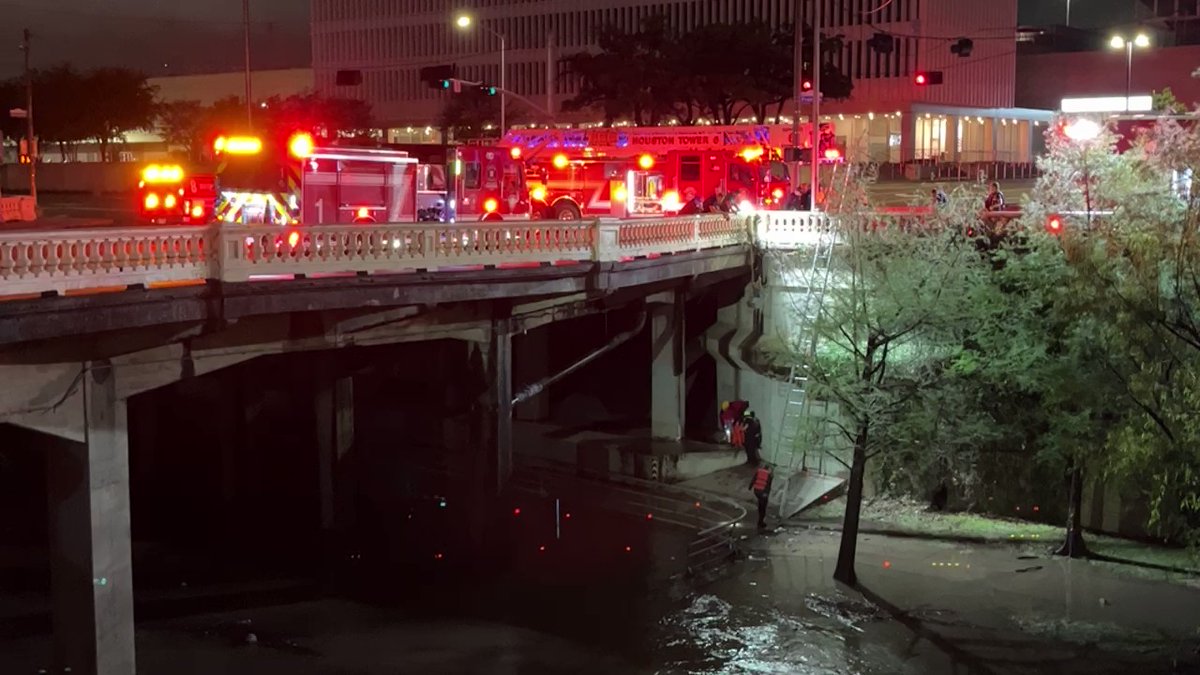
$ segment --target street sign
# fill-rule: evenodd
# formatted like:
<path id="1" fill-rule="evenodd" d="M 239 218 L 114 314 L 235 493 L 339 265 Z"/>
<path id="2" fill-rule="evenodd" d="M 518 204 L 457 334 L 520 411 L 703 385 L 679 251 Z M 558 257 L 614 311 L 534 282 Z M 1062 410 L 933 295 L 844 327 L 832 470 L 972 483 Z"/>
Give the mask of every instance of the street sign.
<path id="1" fill-rule="evenodd" d="M 9 114 L 11 118 L 20 119 L 24 119 L 28 117 L 28 113 L 25 109 L 15 108 L 14 109 L 10 109 Z"/>

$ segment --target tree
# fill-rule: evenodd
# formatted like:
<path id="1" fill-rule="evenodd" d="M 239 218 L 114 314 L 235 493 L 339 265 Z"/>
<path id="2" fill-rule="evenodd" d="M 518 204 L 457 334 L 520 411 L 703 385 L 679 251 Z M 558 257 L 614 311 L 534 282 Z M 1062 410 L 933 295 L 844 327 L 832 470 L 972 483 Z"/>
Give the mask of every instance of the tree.
<path id="1" fill-rule="evenodd" d="M 445 104 L 439 118 L 439 125 L 450 130 L 455 138 L 473 138 L 492 137 L 500 135 L 499 122 L 499 96 L 490 96 L 473 87 L 452 96 Z"/>
<path id="2" fill-rule="evenodd" d="M 852 449 L 844 524 L 834 578 L 851 585 L 856 584 L 855 558 L 866 465 L 873 457 L 896 453 L 952 435 L 959 446 L 975 442 L 981 426 L 972 419 L 974 407 L 959 399 L 965 394 L 950 375 L 963 350 L 963 336 L 976 323 L 980 305 L 987 305 L 989 267 L 972 244 L 949 229 L 931 232 L 910 232 L 895 228 L 867 228 L 863 219 L 847 216 L 844 237 L 833 274 L 834 284 L 811 328 L 817 338 L 817 350 L 810 353 L 802 342 L 792 344 L 792 358 L 807 371 L 811 397 L 837 403 L 839 416 L 826 421 L 838 429 Z M 807 321 L 798 315 L 796 323 Z"/>
<path id="3" fill-rule="evenodd" d="M 568 71 L 580 80 L 580 93 L 563 105 L 565 110 L 599 109 L 608 124 L 626 117 L 638 125 L 657 124 L 673 118 L 684 124 L 692 124 L 700 113 L 724 124 L 734 123 L 750 110 L 758 120 L 766 119 L 770 105 L 779 108 L 794 94 L 794 34 L 790 26 L 774 32 L 765 22 L 701 25 L 682 35 L 671 34 L 664 17 L 646 18 L 638 32 L 630 34 L 611 27 L 602 30 L 598 42 L 598 51 L 574 54 L 562 59 Z M 828 99 L 848 98 L 854 84 L 825 58 L 822 64 L 822 92 Z M 841 49 L 841 36 L 822 37 L 823 54 L 828 55 Z M 805 71 L 812 73 L 811 47 L 802 44 Z"/>
<path id="4" fill-rule="evenodd" d="M 153 129 L 157 109 L 155 97 L 155 88 L 149 85 L 143 73 L 121 68 L 102 68 L 90 72 L 85 76 L 81 95 L 74 104 L 87 109 L 85 132 L 87 138 L 99 143 L 102 161 L 112 161 L 108 149 L 111 142 L 124 136 L 126 132 Z"/>
<path id="5" fill-rule="evenodd" d="M 199 101 L 187 100 L 163 103 L 159 105 L 158 120 L 158 127 L 168 147 L 178 147 L 183 149 L 189 159 L 196 159 L 201 150 L 205 148 L 206 124 L 206 110 Z"/>

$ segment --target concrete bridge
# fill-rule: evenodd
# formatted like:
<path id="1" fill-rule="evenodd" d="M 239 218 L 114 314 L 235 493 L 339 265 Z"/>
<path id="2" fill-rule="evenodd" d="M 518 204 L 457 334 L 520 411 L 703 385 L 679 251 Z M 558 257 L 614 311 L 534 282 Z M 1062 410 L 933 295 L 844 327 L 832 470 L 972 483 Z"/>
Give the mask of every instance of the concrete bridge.
<path id="1" fill-rule="evenodd" d="M 76 673 L 134 673 L 130 481 L 130 441 L 164 412 L 143 402 L 147 394 L 266 358 L 286 359 L 280 371 L 264 368 L 238 376 L 239 392 L 262 380 L 310 388 L 321 528 L 335 530 L 345 510 L 338 477 L 355 440 L 355 375 L 380 366 L 376 359 L 397 359 L 415 382 L 446 381 L 434 394 L 458 400 L 437 442 L 455 447 L 487 477 L 480 487 L 498 491 L 513 472 L 513 421 L 537 420 L 547 391 L 567 375 L 615 350 L 645 349 L 648 377 L 627 364 L 631 392 L 647 386 L 649 437 L 678 440 L 723 398 L 746 398 L 748 389 L 769 408 L 769 379 L 750 385 L 739 347 L 761 324 L 762 309 L 744 292 L 756 266 L 756 246 L 803 247 L 834 226 L 820 214 L 775 214 L 752 217 L 707 216 L 649 220 L 297 227 L 281 231 L 252 227 L 2 231 L 0 238 L 0 421 L 60 439 L 47 450 L 52 591 L 56 660 Z M 246 400 L 231 404 L 220 386 L 212 392 L 213 424 L 233 446 L 246 423 Z M 550 336 L 554 325 L 572 321 L 604 329 L 585 344 L 561 345 Z M 452 347 L 398 356 L 388 346 L 436 342 Z M 698 394 L 691 391 L 702 358 L 714 386 Z"/>

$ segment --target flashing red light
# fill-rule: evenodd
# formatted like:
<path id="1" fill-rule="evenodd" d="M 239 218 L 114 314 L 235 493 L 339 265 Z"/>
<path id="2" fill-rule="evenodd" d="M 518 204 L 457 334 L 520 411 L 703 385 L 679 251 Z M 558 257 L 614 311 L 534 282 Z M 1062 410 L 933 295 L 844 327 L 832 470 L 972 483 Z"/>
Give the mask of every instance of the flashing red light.
<path id="1" fill-rule="evenodd" d="M 838 160 L 841 156 L 840 150 L 836 148 L 827 148 L 824 152 L 824 157 L 828 160 Z"/>
<path id="2" fill-rule="evenodd" d="M 1064 228 L 1064 224 L 1060 216 L 1056 215 L 1052 215 L 1047 219 L 1046 226 L 1046 230 L 1051 234 L 1056 235 L 1061 234 Z"/>
<path id="3" fill-rule="evenodd" d="M 513 509 L 513 515 L 518 517 L 521 513 L 521 509 L 518 507 Z"/>
<path id="4" fill-rule="evenodd" d="M 290 247 L 295 248 L 300 240 L 300 236 L 298 232 L 292 231 L 288 237 L 288 243 Z"/>
<path id="5" fill-rule="evenodd" d="M 308 158 L 312 153 L 315 147 L 313 137 L 307 133 L 297 133 L 289 140 L 289 152 L 295 157 L 301 159 Z"/>
<path id="6" fill-rule="evenodd" d="M 522 149 L 518 147 L 514 147 L 510 149 L 510 154 L 511 158 L 515 159 L 519 159 L 522 154 Z"/>

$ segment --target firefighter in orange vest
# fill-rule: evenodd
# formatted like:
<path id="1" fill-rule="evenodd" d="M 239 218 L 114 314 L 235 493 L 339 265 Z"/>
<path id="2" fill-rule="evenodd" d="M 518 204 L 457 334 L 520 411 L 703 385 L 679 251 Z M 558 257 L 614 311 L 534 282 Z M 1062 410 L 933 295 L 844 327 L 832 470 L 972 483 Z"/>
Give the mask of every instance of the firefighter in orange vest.
<path id="1" fill-rule="evenodd" d="M 773 475 L 770 465 L 765 463 L 760 463 L 754 474 L 749 488 L 754 492 L 757 501 L 758 517 L 757 526 L 759 530 L 765 530 L 767 525 L 765 521 L 769 496 Z"/>

